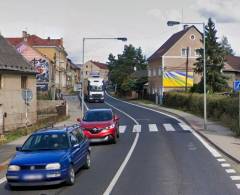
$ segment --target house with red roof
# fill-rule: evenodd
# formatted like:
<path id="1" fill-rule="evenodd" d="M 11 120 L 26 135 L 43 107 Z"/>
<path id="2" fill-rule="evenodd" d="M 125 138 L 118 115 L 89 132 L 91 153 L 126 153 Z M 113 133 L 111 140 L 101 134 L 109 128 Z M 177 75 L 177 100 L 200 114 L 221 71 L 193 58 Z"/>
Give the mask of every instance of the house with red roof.
<path id="1" fill-rule="evenodd" d="M 183 90 L 192 87 L 194 83 L 198 83 L 200 79 L 199 75 L 194 73 L 193 69 L 196 62 L 196 60 L 199 56 L 199 49 L 203 47 L 202 41 L 202 33 L 194 26 L 184 26 L 184 29 L 174 34 L 158 49 L 148 58 L 149 65 L 148 68 L 148 89 L 150 94 L 158 94 L 162 95 L 164 91 L 177 90 Z"/>
<path id="2" fill-rule="evenodd" d="M 223 70 L 224 75 L 228 77 L 228 80 L 227 80 L 229 87 L 233 88 L 233 82 L 236 80 L 240 80 L 240 57 L 238 56 L 233 56 L 229 55 L 225 57 L 225 62 Z"/>
<path id="3" fill-rule="evenodd" d="M 40 37 L 36 35 L 31 35 L 29 34 L 25 31 L 22 32 L 22 37 L 8 37 L 7 39 L 9 43 L 16 47 L 20 45 L 22 43 L 26 43 L 41 54 L 51 61 L 54 65 L 54 72 L 52 72 L 54 80 L 55 81 L 51 83 L 54 84 L 56 89 L 59 89 L 56 91 L 60 91 L 65 90 L 66 86 L 66 82 L 67 78 L 66 74 L 67 60 L 67 53 L 63 45 L 63 38 L 57 39 L 53 39 L 49 37 L 45 39 Z"/>
<path id="4" fill-rule="evenodd" d="M 98 75 L 103 78 L 105 82 L 108 81 L 108 75 L 109 71 L 108 66 L 107 64 L 96 61 L 91 60 L 87 62 L 83 65 L 85 66 L 82 66 L 81 71 L 81 76 L 83 75 L 84 80 L 86 78 L 92 77 L 90 76 L 94 75 Z"/>

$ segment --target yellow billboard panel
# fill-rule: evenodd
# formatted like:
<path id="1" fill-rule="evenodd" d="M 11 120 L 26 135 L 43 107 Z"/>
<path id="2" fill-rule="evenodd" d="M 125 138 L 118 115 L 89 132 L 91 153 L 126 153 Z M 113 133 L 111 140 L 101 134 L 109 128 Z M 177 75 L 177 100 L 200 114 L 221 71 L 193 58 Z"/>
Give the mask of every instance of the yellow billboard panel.
<path id="1" fill-rule="evenodd" d="M 179 88 L 180 87 L 185 87 L 186 85 L 186 72 L 182 71 L 165 71 L 163 77 L 163 87 L 175 88 L 175 87 Z M 194 86 L 193 85 L 193 72 L 188 72 L 187 86 L 190 87 Z"/>

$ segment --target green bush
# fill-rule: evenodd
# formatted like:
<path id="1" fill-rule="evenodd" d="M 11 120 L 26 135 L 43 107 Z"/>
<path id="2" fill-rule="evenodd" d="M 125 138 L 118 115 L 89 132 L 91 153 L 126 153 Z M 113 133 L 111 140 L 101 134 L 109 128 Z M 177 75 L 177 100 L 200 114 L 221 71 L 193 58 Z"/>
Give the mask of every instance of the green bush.
<path id="1" fill-rule="evenodd" d="M 238 98 L 236 97 L 232 97 L 221 95 L 207 95 L 207 114 L 209 119 L 219 121 L 223 124 L 229 127 L 238 135 L 240 135 L 240 131 L 238 125 L 238 119 L 239 121 L 238 114 Z M 198 115 L 203 116 L 203 94 L 192 93 L 170 92 L 165 94 L 164 101 L 164 106 L 180 109 L 184 111 L 188 111 L 194 114 Z"/>

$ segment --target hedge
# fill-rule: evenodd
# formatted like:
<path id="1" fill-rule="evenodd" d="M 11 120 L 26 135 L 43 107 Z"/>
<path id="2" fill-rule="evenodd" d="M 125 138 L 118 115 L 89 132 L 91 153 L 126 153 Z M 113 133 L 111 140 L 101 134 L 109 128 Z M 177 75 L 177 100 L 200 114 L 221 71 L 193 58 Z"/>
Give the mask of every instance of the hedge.
<path id="1" fill-rule="evenodd" d="M 207 117 L 211 119 L 212 120 L 220 121 L 223 125 L 230 127 L 239 137 L 240 134 L 240 130 L 238 126 L 239 115 L 238 114 L 238 98 L 236 97 L 232 97 L 220 95 L 207 95 Z M 193 113 L 194 114 L 201 116 L 203 116 L 203 94 L 192 93 L 170 92 L 165 94 L 163 104 L 168 107 L 174 108 Z"/>

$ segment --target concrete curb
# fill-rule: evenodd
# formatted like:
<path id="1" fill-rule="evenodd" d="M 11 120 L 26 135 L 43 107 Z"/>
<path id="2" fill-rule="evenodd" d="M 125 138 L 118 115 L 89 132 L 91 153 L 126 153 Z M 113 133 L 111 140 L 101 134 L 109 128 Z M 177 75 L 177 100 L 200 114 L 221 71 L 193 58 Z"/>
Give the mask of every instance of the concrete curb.
<path id="1" fill-rule="evenodd" d="M 226 152 L 220 147 L 213 142 L 199 130 L 196 130 L 191 123 L 190 123 L 184 118 L 183 117 L 169 111 L 164 110 L 164 109 L 151 107 L 146 105 L 147 104 L 141 104 L 133 102 L 136 104 L 137 104 L 153 109 L 158 110 L 164 113 L 172 115 L 182 120 L 186 123 L 197 133 L 212 145 L 218 150 L 232 160 L 237 163 L 240 164 L 240 160 L 239 160 L 233 156 Z M 203 129 L 202 129 L 203 131 L 205 130 Z"/>

